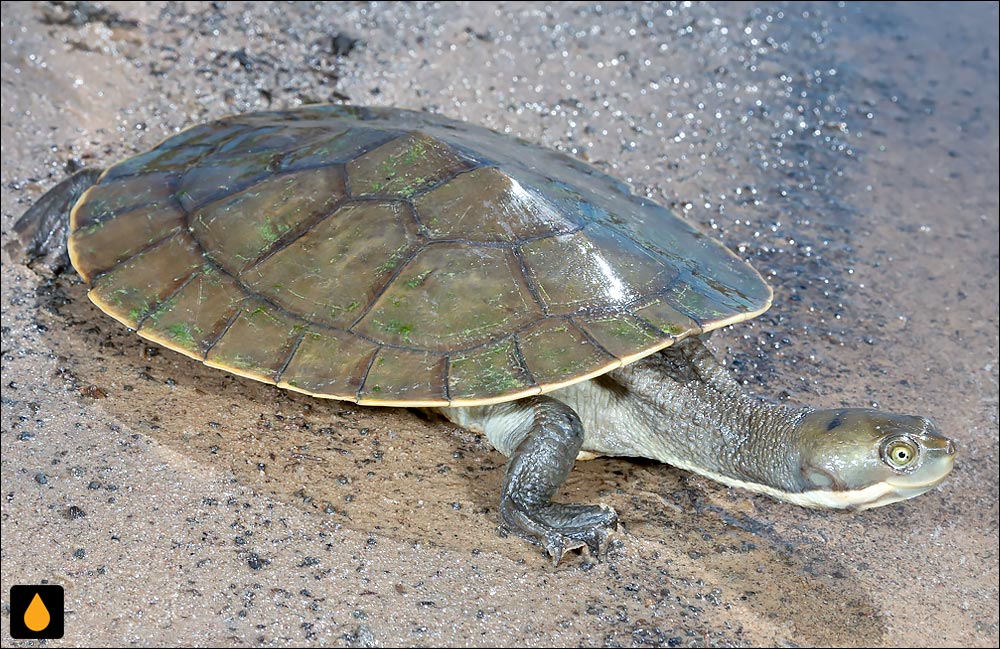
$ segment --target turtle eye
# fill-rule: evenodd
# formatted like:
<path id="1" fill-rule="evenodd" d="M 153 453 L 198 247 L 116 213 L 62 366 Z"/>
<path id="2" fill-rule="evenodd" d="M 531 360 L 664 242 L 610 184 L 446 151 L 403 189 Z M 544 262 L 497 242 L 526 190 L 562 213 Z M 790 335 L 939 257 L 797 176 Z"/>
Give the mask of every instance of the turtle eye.
<path id="1" fill-rule="evenodd" d="M 911 439 L 906 436 L 897 435 L 891 437 L 884 441 L 881 447 L 881 454 L 883 461 L 896 471 L 907 471 L 911 470 L 915 467 L 918 456 L 918 450 L 917 446 Z"/>

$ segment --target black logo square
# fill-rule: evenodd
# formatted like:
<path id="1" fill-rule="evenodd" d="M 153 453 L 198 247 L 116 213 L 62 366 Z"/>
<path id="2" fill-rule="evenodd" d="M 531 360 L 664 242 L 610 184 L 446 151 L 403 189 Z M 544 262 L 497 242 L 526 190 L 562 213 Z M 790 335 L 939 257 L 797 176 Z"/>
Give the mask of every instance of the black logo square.
<path id="1" fill-rule="evenodd" d="M 64 634 L 64 588 L 59 585 L 13 585 L 10 591 L 10 633 L 13 639 L 55 639 L 62 638 Z"/>

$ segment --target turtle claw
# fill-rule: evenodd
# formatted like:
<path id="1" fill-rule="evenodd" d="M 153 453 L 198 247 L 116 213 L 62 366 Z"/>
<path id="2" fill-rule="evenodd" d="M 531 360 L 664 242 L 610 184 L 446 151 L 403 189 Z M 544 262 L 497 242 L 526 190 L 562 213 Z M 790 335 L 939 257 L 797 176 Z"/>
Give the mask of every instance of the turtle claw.
<path id="1" fill-rule="evenodd" d="M 564 553 L 567 549 L 573 549 L 566 547 L 564 536 L 559 538 L 551 538 L 547 540 L 546 546 L 546 551 L 549 555 L 551 557 L 552 567 L 556 568 L 561 560 Z"/>
<path id="2" fill-rule="evenodd" d="M 614 528 L 594 528 L 593 533 L 593 538 L 587 541 L 587 547 L 592 557 L 598 562 L 603 562 L 606 558 L 614 535 L 618 528 L 617 517 L 615 513 L 615 524 Z"/>
<path id="3" fill-rule="evenodd" d="M 589 555 L 597 562 L 602 562 L 606 559 L 610 544 L 610 540 L 617 527 L 617 518 L 615 515 L 615 527 L 597 527 L 591 528 L 584 533 L 576 533 L 572 536 L 558 533 L 546 539 L 545 548 L 552 560 L 552 568 L 557 567 L 565 552 L 585 547 Z"/>

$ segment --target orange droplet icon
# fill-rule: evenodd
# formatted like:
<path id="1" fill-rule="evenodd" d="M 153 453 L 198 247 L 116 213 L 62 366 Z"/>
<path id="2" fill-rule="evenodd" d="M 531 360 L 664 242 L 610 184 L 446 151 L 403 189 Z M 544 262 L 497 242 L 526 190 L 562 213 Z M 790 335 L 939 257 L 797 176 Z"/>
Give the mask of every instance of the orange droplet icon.
<path id="1" fill-rule="evenodd" d="M 27 628 L 37 633 L 42 631 L 49 625 L 51 618 L 50 614 L 39 594 L 35 593 L 34 597 L 24 613 L 24 622 Z"/>

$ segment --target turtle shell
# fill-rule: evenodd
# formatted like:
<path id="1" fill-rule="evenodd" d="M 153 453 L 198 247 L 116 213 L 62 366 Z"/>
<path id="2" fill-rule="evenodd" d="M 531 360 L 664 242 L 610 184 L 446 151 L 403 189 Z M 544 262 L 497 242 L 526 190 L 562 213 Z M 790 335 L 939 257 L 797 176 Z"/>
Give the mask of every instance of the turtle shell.
<path id="1" fill-rule="evenodd" d="M 721 245 L 655 203 L 631 194 L 625 185 L 572 158 L 496 132 L 430 114 L 399 110 L 325 105 L 235 116 L 190 128 L 149 151 L 110 167 L 76 204 L 71 215 L 70 257 L 98 307 L 146 338 L 230 372 L 314 395 L 376 405 L 434 406 L 487 404 L 553 390 L 600 374 L 665 347 L 682 338 L 753 317 L 769 307 L 772 292 L 756 271 Z"/>

